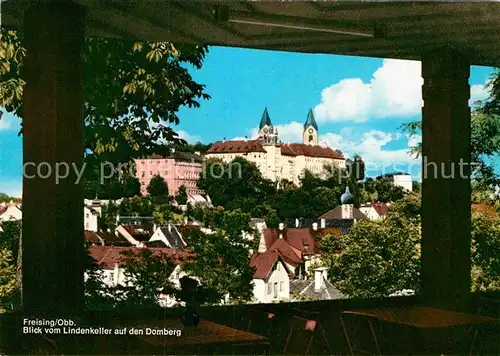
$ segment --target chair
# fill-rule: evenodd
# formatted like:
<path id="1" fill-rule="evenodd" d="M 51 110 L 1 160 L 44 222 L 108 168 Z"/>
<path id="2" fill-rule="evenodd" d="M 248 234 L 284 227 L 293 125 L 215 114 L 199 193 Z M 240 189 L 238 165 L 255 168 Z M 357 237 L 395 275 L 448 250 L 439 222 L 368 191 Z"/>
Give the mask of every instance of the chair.
<path id="1" fill-rule="evenodd" d="M 294 316 L 296 316 L 310 320 L 313 320 L 317 322 L 316 327 L 317 329 L 320 333 L 322 338 L 321 340 L 326 347 L 329 353 L 333 352 L 329 342 L 325 331 L 322 325 L 319 321 L 320 317 L 320 313 L 315 311 L 311 311 L 303 310 L 297 308 L 293 308 L 292 311 Z"/>
<path id="2" fill-rule="evenodd" d="M 276 316 L 272 313 L 252 309 L 248 312 L 252 312 L 251 313 L 246 330 L 248 332 L 268 337 L 269 339 L 271 332 Z"/>
<path id="3" fill-rule="evenodd" d="M 312 343 L 317 330 L 317 322 L 313 320 L 310 320 L 295 316 L 294 315 L 290 321 L 290 326 L 288 335 L 284 346 L 283 355 L 309 355 Z"/>
<path id="4" fill-rule="evenodd" d="M 352 311 L 344 311 L 341 315 L 340 320 L 347 344 L 351 355 L 360 354 L 368 354 L 372 355 L 374 354 L 381 355 L 379 343 L 375 329 L 376 321 L 372 316 L 365 314 Z M 353 332 L 350 333 L 348 327 L 349 322 L 354 320 L 358 322 L 355 323 L 355 329 L 359 329 L 363 324 L 369 327 L 370 338 L 366 337 L 366 331 L 362 330 L 362 335 L 355 339 L 366 341 L 369 339 L 373 340 L 373 347 L 368 347 L 368 349 L 361 348 L 369 345 L 360 345 L 353 343 Z"/>

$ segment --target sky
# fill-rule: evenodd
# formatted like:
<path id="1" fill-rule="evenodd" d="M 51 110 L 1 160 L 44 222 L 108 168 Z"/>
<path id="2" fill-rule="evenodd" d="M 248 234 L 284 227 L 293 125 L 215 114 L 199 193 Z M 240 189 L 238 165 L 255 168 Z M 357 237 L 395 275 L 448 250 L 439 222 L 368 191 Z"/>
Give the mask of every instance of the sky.
<path id="1" fill-rule="evenodd" d="M 263 111 L 267 107 L 273 124 L 278 130 L 280 140 L 284 142 L 301 142 L 303 126 L 309 109 L 313 109 L 319 129 L 319 139 L 334 149 L 340 149 L 348 158 L 358 153 L 366 161 L 369 177 L 384 172 L 405 171 L 418 180 L 420 176 L 420 160 L 408 155 L 408 147 L 419 141 L 422 137 L 409 137 L 398 130 L 401 124 L 421 119 L 421 87 L 422 83 L 420 62 L 317 54 L 306 54 L 221 47 L 211 47 L 202 68 L 189 70 L 194 79 L 205 86 L 211 100 L 202 100 L 200 108 L 182 108 L 179 112 L 180 124 L 175 128 L 181 137 L 192 143 L 199 141 L 206 143 L 255 136 Z M 0 191 L 13 196 L 20 196 L 22 192 L 22 138 L 18 137 L 19 119 L 5 113 L 0 123 Z M 494 68 L 472 67 L 469 82 L 471 86 L 471 106 L 474 101 L 487 98 L 485 85 Z"/>

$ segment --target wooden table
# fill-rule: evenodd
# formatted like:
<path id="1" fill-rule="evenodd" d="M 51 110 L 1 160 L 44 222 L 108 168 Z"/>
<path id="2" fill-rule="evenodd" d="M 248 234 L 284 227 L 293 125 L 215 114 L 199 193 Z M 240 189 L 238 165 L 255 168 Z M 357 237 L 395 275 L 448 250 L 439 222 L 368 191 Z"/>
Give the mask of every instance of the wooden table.
<path id="1" fill-rule="evenodd" d="M 500 320 L 495 318 L 481 316 L 474 314 L 463 313 L 422 306 L 415 306 L 413 307 L 394 307 L 366 309 L 361 309 L 349 311 L 344 311 L 342 315 L 356 315 L 369 317 L 384 322 L 408 326 L 422 330 L 427 329 L 433 330 L 450 327 L 486 324 L 499 324 Z M 345 335 L 350 349 L 352 350 L 351 344 L 345 324 L 341 319 Z M 470 347 L 470 351 L 472 351 L 477 333 L 476 328 Z M 370 325 L 372 334 L 378 347 L 378 342 L 371 324 Z"/>

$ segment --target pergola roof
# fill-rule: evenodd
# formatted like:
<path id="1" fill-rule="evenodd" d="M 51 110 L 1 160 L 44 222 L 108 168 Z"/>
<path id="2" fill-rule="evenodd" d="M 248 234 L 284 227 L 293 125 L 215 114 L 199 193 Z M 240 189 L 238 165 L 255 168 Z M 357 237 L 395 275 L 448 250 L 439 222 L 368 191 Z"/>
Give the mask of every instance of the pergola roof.
<path id="1" fill-rule="evenodd" d="M 87 35 L 145 40 L 200 43 L 206 44 L 312 53 L 321 53 L 420 60 L 424 51 L 445 47 L 457 49 L 468 56 L 471 65 L 500 66 L 500 49 L 497 44 L 500 33 L 500 2 L 483 3 L 463 2 L 444 3 L 424 2 L 335 2 L 317 1 L 313 2 L 279 1 L 258 2 L 214 1 L 124 0 L 75 0 L 87 9 Z M 2 4 L 2 26 L 22 26 L 22 14 L 28 0 L 8 0 Z M 216 20 L 213 12 L 215 4 L 227 6 L 228 19 L 292 26 L 297 28 L 288 28 L 227 22 L 227 18 Z M 371 37 L 325 32 L 324 29 L 372 34 L 376 31 L 377 37 Z M 324 32 L 300 29 L 304 27 L 320 29 Z"/>

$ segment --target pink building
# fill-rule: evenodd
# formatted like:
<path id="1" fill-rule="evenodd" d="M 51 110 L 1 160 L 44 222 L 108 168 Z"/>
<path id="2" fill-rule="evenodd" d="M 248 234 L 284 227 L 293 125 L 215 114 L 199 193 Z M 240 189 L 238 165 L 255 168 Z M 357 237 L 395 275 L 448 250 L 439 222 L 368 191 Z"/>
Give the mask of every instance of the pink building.
<path id="1" fill-rule="evenodd" d="M 188 194 L 192 195 L 204 193 L 197 187 L 197 183 L 203 168 L 203 159 L 197 151 L 195 154 L 190 153 L 173 151 L 171 156 L 166 158 L 161 156 L 153 156 L 142 159 L 135 160 L 136 166 L 136 175 L 141 184 L 141 193 L 147 196 L 147 188 L 151 179 L 157 174 L 164 178 L 168 186 L 169 194 L 173 195 L 177 194 L 179 187 L 185 186 Z"/>

